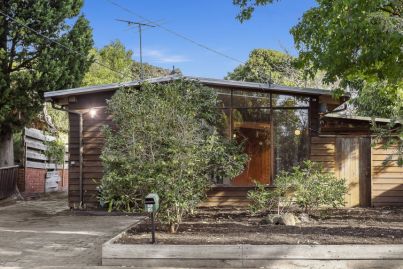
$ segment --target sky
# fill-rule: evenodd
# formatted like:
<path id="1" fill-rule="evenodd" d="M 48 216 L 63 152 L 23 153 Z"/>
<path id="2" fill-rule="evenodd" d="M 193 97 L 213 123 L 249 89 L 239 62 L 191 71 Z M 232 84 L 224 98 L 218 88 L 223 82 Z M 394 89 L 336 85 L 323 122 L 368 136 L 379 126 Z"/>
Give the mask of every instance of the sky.
<path id="1" fill-rule="evenodd" d="M 235 18 L 239 8 L 233 5 L 231 0 L 89 0 L 85 0 L 82 12 L 89 19 L 93 32 L 95 47 L 100 48 L 118 39 L 129 49 L 134 50 L 134 59 L 139 61 L 139 36 L 137 28 L 130 27 L 124 23 L 115 20 L 119 19 L 146 22 L 145 19 L 156 22 L 162 26 L 242 62 L 246 61 L 251 50 L 258 48 L 263 48 L 287 51 L 293 55 L 297 55 L 291 35 L 289 31 L 292 26 L 296 25 L 304 12 L 315 5 L 315 0 L 283 0 L 268 6 L 258 8 L 250 20 L 242 24 Z M 240 64 L 240 62 L 223 57 L 179 37 L 159 27 L 155 27 L 143 30 L 143 61 L 153 65 L 170 69 L 174 66 L 180 69 L 184 75 L 217 78 L 223 78 L 236 67 Z M 124 8 L 119 8 L 111 2 L 118 4 Z"/>

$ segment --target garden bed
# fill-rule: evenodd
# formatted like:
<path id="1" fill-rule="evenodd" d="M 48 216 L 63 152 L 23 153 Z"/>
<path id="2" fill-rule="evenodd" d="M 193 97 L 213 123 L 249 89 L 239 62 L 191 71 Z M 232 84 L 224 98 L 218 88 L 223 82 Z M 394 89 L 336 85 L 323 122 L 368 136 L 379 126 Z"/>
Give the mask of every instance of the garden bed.
<path id="1" fill-rule="evenodd" d="M 240 244 L 263 245 L 293 244 L 326 245 L 353 244 L 403 244 L 403 209 L 357 209 L 321 210 L 312 215 L 308 222 L 302 222 L 293 226 L 262 224 L 263 215 L 253 216 L 244 209 L 221 209 L 201 209 L 195 214 L 185 219 L 179 228 L 178 233 L 172 234 L 165 232 L 161 226 L 157 224 L 157 244 L 194 245 L 218 245 L 223 244 L 227 245 Z M 130 229 L 115 242 L 122 244 L 146 244 L 150 242 L 149 223 L 144 222 Z"/>

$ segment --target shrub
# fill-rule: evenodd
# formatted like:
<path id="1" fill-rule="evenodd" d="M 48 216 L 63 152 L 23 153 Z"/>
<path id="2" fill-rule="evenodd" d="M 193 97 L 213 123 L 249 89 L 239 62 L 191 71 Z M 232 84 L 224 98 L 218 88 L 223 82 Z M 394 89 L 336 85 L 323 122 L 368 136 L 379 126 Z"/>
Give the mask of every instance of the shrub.
<path id="1" fill-rule="evenodd" d="M 49 141 L 45 141 L 44 143 L 47 147 L 46 151 L 44 152 L 45 154 L 49 159 L 49 160 L 53 161 L 57 164 L 63 164 L 65 157 L 65 150 L 66 150 L 64 141 L 59 138 L 54 139 L 56 140 Z"/>
<path id="2" fill-rule="evenodd" d="M 290 174 L 295 177 L 295 193 L 294 191 L 295 203 L 302 209 L 308 213 L 313 210 L 315 210 L 322 206 L 329 207 L 335 207 L 344 206 L 345 200 L 345 195 L 348 190 L 344 179 L 338 179 L 331 173 L 325 172 L 320 164 L 309 161 L 305 161 L 302 167 L 296 166 Z"/>
<path id="3" fill-rule="evenodd" d="M 255 190 L 248 192 L 248 197 L 251 201 L 250 211 L 254 213 L 265 210 L 272 210 L 277 207 L 277 214 L 284 213 L 293 203 L 308 213 L 322 206 L 330 207 L 338 207 L 344 205 L 344 197 L 347 192 L 347 187 L 344 179 L 337 179 L 333 174 L 325 172 L 320 164 L 309 161 L 305 161 L 302 166 L 294 166 L 290 172 L 282 171 L 277 176 L 275 180 L 275 189 L 267 189 L 261 184 L 257 183 Z"/>
<path id="4" fill-rule="evenodd" d="M 221 115 L 217 109 L 217 95 L 214 90 L 186 80 L 163 84 L 143 84 L 139 90 L 127 89 L 120 89 L 107 104 L 116 128 L 109 127 L 105 128 L 106 143 L 101 156 L 105 169 L 105 174 L 101 183 L 100 199 L 108 204 L 109 210 L 142 211 L 144 196 L 150 192 L 156 192 L 160 197 L 160 209 L 157 216 L 161 222 L 169 226 L 172 233 L 176 231 L 184 215 L 192 211 L 205 196 L 211 182 L 209 176 L 213 170 L 221 176 L 233 177 L 239 174 L 242 170 L 247 158 L 241 151 L 240 147 L 218 134 L 216 126 L 221 120 Z"/>
<path id="5" fill-rule="evenodd" d="M 253 215 L 259 212 L 276 210 L 278 215 L 286 212 L 289 208 L 291 204 L 293 199 L 292 195 L 293 191 L 293 185 L 289 177 L 285 176 L 285 172 L 281 172 L 281 175 L 284 175 L 276 178 L 276 187 L 268 189 L 265 185 L 255 181 L 256 188 L 253 190 L 248 192 L 248 199 L 250 200 L 250 204 L 249 209 Z"/>

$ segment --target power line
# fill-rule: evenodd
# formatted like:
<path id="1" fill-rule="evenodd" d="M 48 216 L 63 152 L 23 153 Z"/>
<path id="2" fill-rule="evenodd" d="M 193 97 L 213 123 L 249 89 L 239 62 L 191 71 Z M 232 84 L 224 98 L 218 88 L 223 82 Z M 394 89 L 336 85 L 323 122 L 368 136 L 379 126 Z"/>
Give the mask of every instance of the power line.
<path id="1" fill-rule="evenodd" d="M 242 64 L 246 64 L 244 62 L 238 59 L 231 56 L 225 54 L 219 51 L 209 47 L 186 36 L 180 33 L 170 29 L 162 25 L 152 21 L 141 15 L 137 13 L 136 13 L 129 9 L 111 0 L 105 0 L 108 2 L 113 5 L 114 5 L 127 12 L 142 19 L 147 22 L 153 24 L 158 27 L 178 37 L 196 45 L 211 52 L 231 60 Z"/>
<path id="2" fill-rule="evenodd" d="M 52 39 L 45 35 L 32 28 L 26 24 L 23 23 L 16 20 L 4 12 L 5 11 L 0 10 L 0 13 L 9 19 L 13 22 L 18 24 L 33 32 L 37 35 L 41 37 L 70 51 L 78 55 L 82 56 L 87 57 L 87 55 L 77 51 L 57 41 Z M 94 63 L 95 63 L 108 69 L 118 74 L 120 74 L 123 78 L 127 75 L 110 67 L 94 59 Z M 130 78 L 134 79 L 133 77 Z"/>

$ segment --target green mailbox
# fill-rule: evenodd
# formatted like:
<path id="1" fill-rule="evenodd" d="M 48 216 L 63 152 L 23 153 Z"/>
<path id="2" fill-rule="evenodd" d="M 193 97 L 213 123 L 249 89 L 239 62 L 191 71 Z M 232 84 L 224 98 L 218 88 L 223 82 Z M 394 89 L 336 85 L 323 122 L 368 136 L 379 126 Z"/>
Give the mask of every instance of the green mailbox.
<path id="1" fill-rule="evenodd" d="M 145 198 L 145 211 L 149 213 L 153 213 L 157 211 L 159 208 L 159 198 L 158 194 L 153 193 L 149 193 Z"/>

